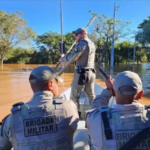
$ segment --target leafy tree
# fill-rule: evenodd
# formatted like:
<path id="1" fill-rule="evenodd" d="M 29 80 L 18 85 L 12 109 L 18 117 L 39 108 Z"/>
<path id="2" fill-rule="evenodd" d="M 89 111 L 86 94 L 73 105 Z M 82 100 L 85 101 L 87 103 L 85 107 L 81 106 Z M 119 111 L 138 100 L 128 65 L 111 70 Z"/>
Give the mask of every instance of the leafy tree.
<path id="1" fill-rule="evenodd" d="M 128 41 L 123 41 L 123 42 L 115 44 L 115 63 L 117 63 L 117 64 L 126 62 L 127 65 L 128 57 L 128 45 L 129 47 L 129 61 L 132 62 L 133 56 L 134 43 L 133 42 L 129 42 L 129 46 L 128 43 Z M 135 56 L 137 63 L 142 62 L 143 62 L 147 61 L 148 55 L 147 56 L 148 52 L 149 51 L 147 51 L 141 47 L 141 45 L 137 43 L 136 50 L 136 56 Z"/>
<path id="2" fill-rule="evenodd" d="M 96 31 L 99 35 L 100 36 L 105 38 L 104 48 L 106 53 L 106 58 L 105 62 L 107 63 L 108 52 L 109 54 L 109 61 L 110 59 L 110 54 L 111 40 L 114 33 L 115 40 L 116 40 L 125 36 L 129 34 L 127 33 L 126 32 L 125 34 L 124 29 L 130 22 L 126 22 L 119 20 L 117 20 L 113 21 L 113 18 L 109 18 L 109 17 L 103 14 L 104 15 L 98 15 L 93 24 L 93 31 Z M 113 34 L 113 25 L 115 25 L 115 31 Z M 93 15 L 92 11 L 89 12 Z"/>
<path id="3" fill-rule="evenodd" d="M 34 53 L 34 50 L 32 49 L 27 49 L 19 47 L 18 48 L 14 48 L 16 49 L 11 50 L 7 53 L 6 58 L 4 61 L 6 63 L 22 63 L 20 64 L 25 63 L 29 63 L 33 53 Z"/>
<path id="4" fill-rule="evenodd" d="M 137 40 L 145 46 L 149 46 L 150 42 L 150 16 L 148 20 L 144 20 L 139 26 L 138 29 L 139 27 L 139 31 L 136 37 Z"/>
<path id="5" fill-rule="evenodd" d="M 96 43 L 99 37 L 98 36 L 97 32 L 95 31 L 94 31 L 90 34 L 88 34 L 88 37 L 95 43 Z"/>
<path id="6" fill-rule="evenodd" d="M 57 33 L 53 32 L 49 32 L 39 36 L 37 36 L 36 42 L 39 47 L 39 51 L 44 55 L 40 56 L 43 57 L 41 58 L 46 57 L 43 59 L 48 60 L 50 61 L 46 63 L 53 63 L 53 64 L 57 62 L 59 60 L 60 56 L 60 49 L 61 35 Z M 68 34 L 64 35 L 64 41 L 66 49 L 66 51 L 69 50 L 69 49 L 73 42 L 75 38 L 74 39 L 74 34 L 72 33 L 66 33 Z M 44 62 L 43 60 L 42 62 Z"/>
<path id="7" fill-rule="evenodd" d="M 2 11 L 0 11 L 0 55 L 1 63 L 3 66 L 3 61 L 8 51 L 19 44 L 31 44 L 30 39 L 35 37 L 35 34 L 32 28 L 30 28 L 26 27 L 27 22 L 22 18 L 22 14 L 20 12 L 12 13 L 7 14 L 6 12 Z"/>
<path id="8" fill-rule="evenodd" d="M 59 34 L 55 32 L 51 32 L 47 33 L 42 34 L 44 35 L 37 36 L 36 41 L 36 42 L 39 47 L 39 49 L 42 53 L 45 58 L 43 59 L 48 60 L 49 57 L 51 57 L 52 63 L 56 63 L 58 60 L 60 56 L 60 44 L 61 38 L 60 34 Z"/>
<path id="9" fill-rule="evenodd" d="M 75 37 L 73 33 L 68 33 L 64 36 L 64 40 L 66 51 L 68 51 L 73 43 L 75 39 Z"/>
<path id="10" fill-rule="evenodd" d="M 119 64 L 120 63 L 126 62 L 127 65 L 128 57 L 128 45 L 130 50 L 129 52 L 131 53 L 132 50 L 133 52 L 133 43 L 130 42 L 129 44 L 128 41 L 123 41 L 123 42 L 115 44 L 115 61 L 114 59 L 115 63 Z M 131 56 L 130 54 L 129 56 Z M 130 58 L 129 59 L 130 61 Z"/>
<path id="11" fill-rule="evenodd" d="M 144 49 L 140 49 L 136 51 L 136 58 L 137 64 L 140 62 L 146 62 L 147 61 L 146 50 Z"/>

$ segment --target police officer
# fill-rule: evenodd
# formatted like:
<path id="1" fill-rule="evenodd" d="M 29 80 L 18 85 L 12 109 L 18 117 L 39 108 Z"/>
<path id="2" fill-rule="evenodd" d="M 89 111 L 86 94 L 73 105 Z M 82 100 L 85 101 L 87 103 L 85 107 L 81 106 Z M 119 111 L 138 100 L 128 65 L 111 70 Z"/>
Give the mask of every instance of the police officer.
<path id="1" fill-rule="evenodd" d="M 110 76 L 106 83 L 107 89 L 104 89 L 102 93 L 98 96 L 96 98 L 93 102 L 91 108 L 95 110 L 90 111 L 87 117 L 87 124 L 89 135 L 85 132 L 81 132 L 76 136 L 74 140 L 74 144 L 75 150 L 89 150 L 91 147 L 91 150 L 128 150 L 141 149 L 145 149 L 150 150 L 150 136 L 149 132 L 150 128 L 150 107 L 146 107 L 139 103 L 143 93 L 142 87 L 142 83 L 140 77 L 135 73 L 130 71 L 126 71 L 118 74 L 114 81 Z M 112 109 L 108 108 L 108 104 L 109 100 L 112 95 L 112 90 L 115 90 L 116 105 L 114 105 Z"/>
<path id="2" fill-rule="evenodd" d="M 75 38 L 76 42 L 78 42 L 77 44 L 71 53 L 71 54 L 68 55 L 60 58 L 60 62 L 70 61 L 75 56 L 76 56 L 74 61 L 75 61 L 76 66 L 76 70 L 71 86 L 71 95 L 70 99 L 76 102 L 78 106 L 78 110 L 79 108 L 79 98 L 83 90 L 88 98 L 90 105 L 92 102 L 92 101 L 95 97 L 94 89 L 95 73 L 94 65 L 95 55 L 95 46 L 93 42 L 88 38 L 87 33 L 85 28 L 79 28 L 75 31 L 72 32 L 75 34 Z"/>
<path id="3" fill-rule="evenodd" d="M 8 117 L 3 120 L 2 125 L 0 129 L 0 149 L 11 149 L 12 147 L 16 150 L 53 150 L 73 150 L 72 146 L 73 136 L 75 131 L 77 127 L 78 119 L 78 113 L 77 108 L 73 101 L 65 101 L 60 97 L 55 98 L 58 94 L 58 81 L 62 82 L 63 81 L 61 77 L 57 76 L 52 68 L 47 66 L 40 66 L 33 69 L 30 75 L 29 80 L 32 89 L 34 93 L 33 98 L 28 102 L 24 104 L 20 102 L 21 103 L 14 104 L 11 113 Z"/>

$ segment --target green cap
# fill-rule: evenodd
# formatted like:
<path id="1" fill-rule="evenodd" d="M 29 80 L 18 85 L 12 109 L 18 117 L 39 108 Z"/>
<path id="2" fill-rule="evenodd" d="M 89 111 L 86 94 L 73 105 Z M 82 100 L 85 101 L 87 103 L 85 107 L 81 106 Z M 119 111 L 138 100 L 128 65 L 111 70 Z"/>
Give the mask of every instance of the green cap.
<path id="1" fill-rule="evenodd" d="M 56 79 L 60 82 L 63 82 L 63 79 L 59 76 L 57 75 L 53 69 L 54 68 L 48 67 L 50 66 L 46 66 L 42 65 L 44 66 L 39 66 L 33 69 L 30 75 L 29 80 L 30 84 L 31 83 L 46 82 L 50 80 L 55 78 Z"/>

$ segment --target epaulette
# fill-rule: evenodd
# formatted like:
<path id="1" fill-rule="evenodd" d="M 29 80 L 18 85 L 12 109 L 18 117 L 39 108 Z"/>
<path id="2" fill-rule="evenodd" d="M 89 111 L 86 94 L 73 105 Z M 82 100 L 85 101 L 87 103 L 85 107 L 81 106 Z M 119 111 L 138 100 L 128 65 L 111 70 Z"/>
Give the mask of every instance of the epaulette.
<path id="1" fill-rule="evenodd" d="M 22 105 L 25 104 L 23 102 L 20 102 L 13 104 L 13 108 L 12 106 L 11 112 L 13 113 L 20 110 Z"/>
<path id="2" fill-rule="evenodd" d="M 58 104 L 62 104 L 65 100 L 64 100 L 63 96 L 59 95 L 61 96 L 54 97 L 53 103 L 54 105 Z"/>
<path id="3" fill-rule="evenodd" d="M 150 109 L 150 105 L 144 105 L 145 107 L 145 109 Z"/>

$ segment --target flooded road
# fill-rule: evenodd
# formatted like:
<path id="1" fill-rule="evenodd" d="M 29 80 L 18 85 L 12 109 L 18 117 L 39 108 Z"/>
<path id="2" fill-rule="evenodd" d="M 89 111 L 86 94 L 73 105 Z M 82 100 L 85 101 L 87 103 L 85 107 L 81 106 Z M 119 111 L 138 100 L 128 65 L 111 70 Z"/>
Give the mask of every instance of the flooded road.
<path id="1" fill-rule="evenodd" d="M 1 69 L 0 72 L 0 121 L 8 114 L 9 114 L 13 104 L 19 102 L 25 102 L 29 101 L 32 97 L 33 93 L 30 87 L 28 80 L 30 73 L 31 72 L 28 72 L 22 71 L 22 68 L 26 68 L 28 67 L 33 68 L 40 65 L 33 65 L 9 64 L 5 64 L 2 71 Z M 150 69 L 150 64 L 143 64 L 139 66 L 135 66 L 135 72 L 136 72 L 141 76 L 143 83 L 144 91 L 145 95 L 142 99 L 141 102 L 144 104 L 150 104 Z M 64 78 L 64 83 L 59 83 L 59 93 L 61 93 L 68 88 L 69 88 L 72 81 L 74 69 L 74 67 L 69 67 L 64 74 L 60 75 Z M 96 83 L 100 84 L 101 86 L 105 87 L 105 85 L 103 81 L 101 81 L 105 79 L 97 72 L 97 76 Z M 118 72 L 122 71 L 127 70 L 124 66 L 122 67 L 117 67 L 115 68 L 113 74 L 113 78 Z M 130 67 L 132 68 L 127 69 L 132 71 L 132 69 L 134 68 Z M 109 75 L 110 72 L 106 70 Z M 52 66 L 55 67 L 55 66 L 56 65 Z M 48 65 L 51 66 L 53 65 Z"/>

